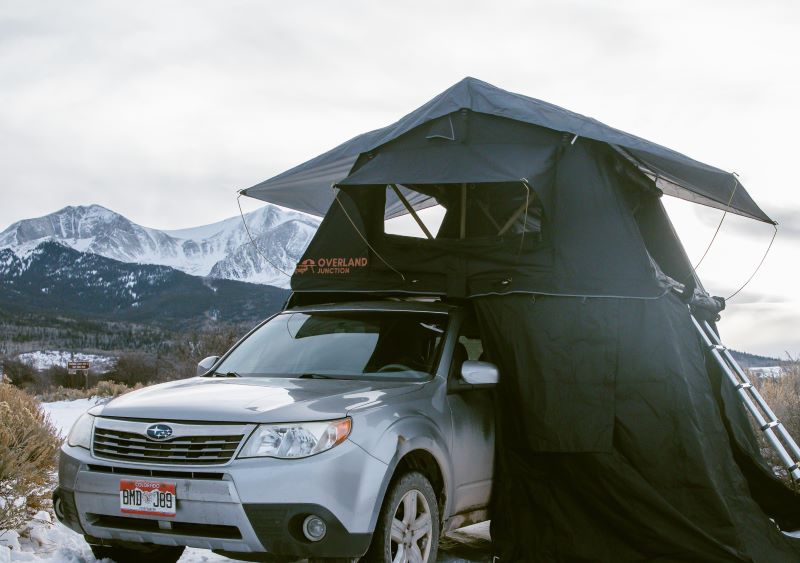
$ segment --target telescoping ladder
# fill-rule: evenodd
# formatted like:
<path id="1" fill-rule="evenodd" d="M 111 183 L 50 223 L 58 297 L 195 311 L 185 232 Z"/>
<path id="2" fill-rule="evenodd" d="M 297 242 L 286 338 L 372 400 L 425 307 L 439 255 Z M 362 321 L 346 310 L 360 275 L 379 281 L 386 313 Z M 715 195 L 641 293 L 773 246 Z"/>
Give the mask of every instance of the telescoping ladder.
<path id="1" fill-rule="evenodd" d="M 800 448 L 751 382 L 742 368 L 735 360 L 730 352 L 721 342 L 717 334 L 708 322 L 704 320 L 700 322 L 692 313 L 692 320 L 708 348 L 726 375 L 736 387 L 747 409 L 752 415 L 794 480 L 800 480 Z"/>

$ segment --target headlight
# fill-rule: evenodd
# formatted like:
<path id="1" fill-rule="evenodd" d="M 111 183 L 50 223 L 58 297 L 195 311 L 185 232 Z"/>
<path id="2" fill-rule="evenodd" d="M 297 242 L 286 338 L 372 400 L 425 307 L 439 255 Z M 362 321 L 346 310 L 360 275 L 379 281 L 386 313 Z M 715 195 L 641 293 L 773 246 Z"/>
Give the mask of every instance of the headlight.
<path id="1" fill-rule="evenodd" d="M 82 448 L 91 449 L 91 441 L 94 422 L 95 417 L 85 412 L 74 424 L 69 433 L 67 442 L 71 446 L 84 447 Z"/>
<path id="2" fill-rule="evenodd" d="M 281 424 L 259 425 L 250 436 L 238 457 L 242 458 L 259 457 L 271 457 L 288 459 L 307 457 L 330 449 L 344 441 L 350 433 L 352 425 L 350 417 L 333 421 L 290 424 Z"/>

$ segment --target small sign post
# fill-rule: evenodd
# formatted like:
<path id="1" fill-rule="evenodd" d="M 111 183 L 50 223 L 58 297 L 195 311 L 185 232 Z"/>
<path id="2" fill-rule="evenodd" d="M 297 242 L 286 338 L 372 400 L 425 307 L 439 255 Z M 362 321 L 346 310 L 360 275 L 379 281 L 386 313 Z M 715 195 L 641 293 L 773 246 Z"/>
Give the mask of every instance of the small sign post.
<path id="1" fill-rule="evenodd" d="M 80 374 L 84 375 L 85 381 L 85 389 L 89 389 L 89 378 L 90 362 L 86 361 L 69 361 L 67 365 L 68 374 L 73 375 Z"/>

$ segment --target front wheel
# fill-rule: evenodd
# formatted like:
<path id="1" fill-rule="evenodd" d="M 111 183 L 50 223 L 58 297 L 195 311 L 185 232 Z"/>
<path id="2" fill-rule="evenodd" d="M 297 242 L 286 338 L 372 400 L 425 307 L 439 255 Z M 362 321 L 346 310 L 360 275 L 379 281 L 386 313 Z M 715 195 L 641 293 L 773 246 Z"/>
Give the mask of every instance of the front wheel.
<path id="1" fill-rule="evenodd" d="M 96 559 L 109 559 L 117 563 L 141 563 L 145 561 L 148 563 L 176 563 L 183 553 L 185 547 L 181 546 L 161 546 L 153 544 L 143 544 L 127 543 L 123 545 L 104 546 L 102 545 L 90 545 L 92 551 Z"/>
<path id="2" fill-rule="evenodd" d="M 390 489 L 383 504 L 371 545 L 366 557 L 368 563 L 432 563 L 436 562 L 439 540 L 439 510 L 435 493 L 428 479 L 421 473 L 413 471 L 401 476 Z"/>

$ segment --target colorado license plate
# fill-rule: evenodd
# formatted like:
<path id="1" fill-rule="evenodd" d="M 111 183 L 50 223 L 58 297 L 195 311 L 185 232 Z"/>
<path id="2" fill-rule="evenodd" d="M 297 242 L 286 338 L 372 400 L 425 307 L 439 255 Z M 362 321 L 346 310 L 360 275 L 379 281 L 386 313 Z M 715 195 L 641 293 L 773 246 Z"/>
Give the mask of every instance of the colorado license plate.
<path id="1" fill-rule="evenodd" d="M 119 493 L 120 497 L 120 508 L 122 513 L 142 515 L 175 517 L 176 513 L 176 483 L 171 483 L 136 480 L 121 480 Z"/>

